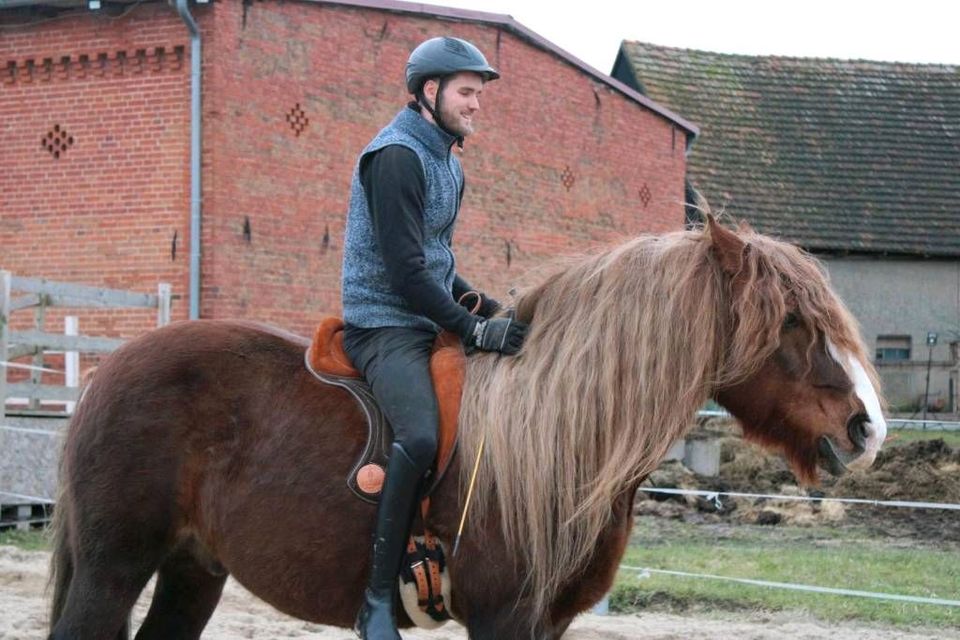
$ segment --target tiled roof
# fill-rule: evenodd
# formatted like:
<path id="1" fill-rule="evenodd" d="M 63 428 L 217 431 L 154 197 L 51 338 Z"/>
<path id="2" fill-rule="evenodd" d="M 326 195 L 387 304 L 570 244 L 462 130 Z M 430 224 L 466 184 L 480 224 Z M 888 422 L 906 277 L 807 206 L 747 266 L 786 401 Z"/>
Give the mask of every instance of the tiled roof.
<path id="1" fill-rule="evenodd" d="M 810 250 L 960 257 L 960 66 L 716 54 L 624 41 L 612 75 L 702 127 L 688 159 L 688 177 L 715 210 L 722 207 L 735 218 L 743 218 L 760 231 L 785 238 Z"/>

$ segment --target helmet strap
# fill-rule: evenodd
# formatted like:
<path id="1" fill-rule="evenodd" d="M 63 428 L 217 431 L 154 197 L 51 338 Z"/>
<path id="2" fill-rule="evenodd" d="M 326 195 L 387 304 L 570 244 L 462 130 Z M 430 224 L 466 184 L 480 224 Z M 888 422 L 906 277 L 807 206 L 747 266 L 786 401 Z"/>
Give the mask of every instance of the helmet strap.
<path id="1" fill-rule="evenodd" d="M 425 96 L 422 85 L 416 95 L 418 103 L 430 113 L 436 125 L 444 132 L 456 138 L 457 147 L 463 148 L 463 137 L 449 129 L 443 120 L 441 113 L 441 97 L 449 76 L 443 76 L 439 78 L 437 93 L 434 106 L 431 106 Z"/>

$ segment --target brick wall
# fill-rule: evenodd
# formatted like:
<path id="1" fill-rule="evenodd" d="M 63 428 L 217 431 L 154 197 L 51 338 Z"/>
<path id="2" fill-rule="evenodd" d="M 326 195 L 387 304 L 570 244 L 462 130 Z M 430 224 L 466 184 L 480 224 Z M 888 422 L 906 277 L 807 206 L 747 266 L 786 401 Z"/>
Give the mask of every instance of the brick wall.
<path id="1" fill-rule="evenodd" d="M 0 39 L 0 215 L 0 268 L 24 275 L 154 293 L 160 281 L 170 282 L 182 296 L 187 282 L 188 221 L 189 53 L 187 32 L 178 17 L 165 5 L 146 5 L 119 19 L 91 13 L 18 28 L 5 28 Z M 113 310 L 80 313 L 83 334 L 133 336 L 156 324 L 155 312 Z M 46 325 L 50 331 L 62 331 L 62 315 L 76 310 L 49 310 Z M 13 315 L 17 325 L 33 322 L 29 311 Z M 174 305 L 174 317 L 186 317 L 185 298 Z M 174 235 L 178 239 L 175 259 L 172 252 Z"/>
<path id="2" fill-rule="evenodd" d="M 619 236 L 681 228 L 685 135 L 666 121 L 557 58 L 496 27 L 318 3 L 263 3 L 243 7 L 238 3 L 217 6 L 215 90 L 207 121 L 217 191 L 209 195 L 205 219 L 212 242 L 207 253 L 204 312 L 219 316 L 243 315 L 268 319 L 303 333 L 319 313 L 338 309 L 341 251 L 350 176 L 357 153 L 408 99 L 403 88 L 403 68 L 410 50 L 427 37 L 452 33 L 477 44 L 504 76 L 484 91 L 478 132 L 468 140 L 462 157 L 468 186 L 456 237 L 460 272 L 476 285 L 502 297 L 532 269 L 554 255 L 581 251 Z M 308 122 L 298 133 L 286 116 L 302 113 Z M 242 232 L 249 220 L 249 238 Z"/>
<path id="3" fill-rule="evenodd" d="M 427 37 L 449 33 L 473 40 L 504 75 L 485 89 L 477 134 L 468 139 L 463 158 L 468 187 L 456 238 L 460 272 L 476 285 L 503 299 L 508 288 L 526 282 L 524 274 L 556 255 L 582 251 L 623 236 L 682 227 L 685 132 L 565 62 L 496 26 L 310 2 L 222 2 L 194 9 L 204 33 L 204 204 L 202 316 L 249 317 L 307 333 L 319 314 L 339 311 L 339 274 L 350 176 L 357 153 L 406 101 L 402 77 L 408 51 Z M 174 284 L 174 318 L 184 318 L 187 306 L 189 207 L 189 37 L 175 12 L 164 4 L 147 4 L 120 19 L 70 18 L 3 34 L 0 63 L 16 62 L 16 78 L 1 66 L 0 142 L 5 170 L 0 178 L 0 266 L 23 273 L 147 291 L 160 279 Z M 39 143 L 55 124 L 68 131 L 74 143 L 57 159 Z M 122 318 L 107 329 L 121 333 L 149 327 L 153 319 Z M 80 55 L 90 56 L 85 73 L 77 73 Z M 46 57 L 53 61 L 50 73 L 36 71 Z M 58 71 L 62 56 L 71 56 L 67 71 Z M 156 47 L 164 47 L 164 62 L 154 61 Z M 170 255 L 174 232 L 178 239 L 176 259 Z M 107 54 L 103 75 L 99 73 L 100 54 Z"/>

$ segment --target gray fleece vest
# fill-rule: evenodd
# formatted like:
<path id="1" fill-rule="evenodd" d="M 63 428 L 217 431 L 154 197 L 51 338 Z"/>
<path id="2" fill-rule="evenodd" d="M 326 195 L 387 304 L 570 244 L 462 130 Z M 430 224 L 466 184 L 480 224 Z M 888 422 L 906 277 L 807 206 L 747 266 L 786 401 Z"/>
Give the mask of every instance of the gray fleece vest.
<path id="1" fill-rule="evenodd" d="M 367 328 L 394 326 L 413 327 L 439 331 L 439 327 L 430 320 L 409 308 L 402 297 L 392 291 L 377 244 L 365 192 L 360 180 L 359 169 L 365 156 L 390 145 L 401 145 L 414 151 L 421 162 L 426 182 L 424 210 L 424 252 L 427 270 L 451 295 L 455 272 L 455 261 L 451 245 L 463 184 L 463 173 L 458 159 L 450 150 L 455 139 L 406 106 L 363 150 L 353 172 L 350 203 L 347 218 L 342 275 L 342 299 L 344 320 L 355 326 Z"/>

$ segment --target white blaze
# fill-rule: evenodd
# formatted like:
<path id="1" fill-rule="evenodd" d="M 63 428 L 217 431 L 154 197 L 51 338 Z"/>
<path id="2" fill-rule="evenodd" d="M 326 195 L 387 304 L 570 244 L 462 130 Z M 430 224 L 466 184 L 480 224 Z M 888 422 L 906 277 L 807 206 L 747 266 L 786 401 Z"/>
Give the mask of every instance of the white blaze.
<path id="1" fill-rule="evenodd" d="M 855 393 L 859 398 L 869 419 L 867 426 L 867 438 L 865 446 L 865 452 L 855 461 L 848 466 L 852 468 L 864 468 L 871 464 L 885 439 L 887 432 L 887 426 L 881 410 L 880 401 L 875 389 L 861 362 L 849 352 L 839 350 L 828 338 L 827 344 L 830 354 L 845 371 L 853 383 Z"/>

